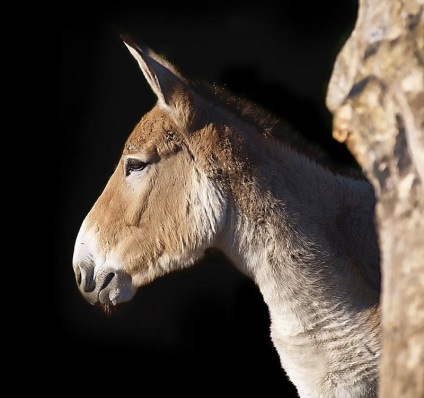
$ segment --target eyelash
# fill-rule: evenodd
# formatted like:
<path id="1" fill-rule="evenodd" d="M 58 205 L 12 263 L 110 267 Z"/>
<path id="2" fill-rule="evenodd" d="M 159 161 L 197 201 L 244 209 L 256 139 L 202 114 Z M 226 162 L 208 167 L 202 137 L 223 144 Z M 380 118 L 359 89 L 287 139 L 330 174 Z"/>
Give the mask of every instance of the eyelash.
<path id="1" fill-rule="evenodd" d="M 128 159 L 125 164 L 125 177 L 127 177 L 133 172 L 138 171 L 142 171 L 148 164 L 138 159 L 132 158 L 130 159 Z"/>

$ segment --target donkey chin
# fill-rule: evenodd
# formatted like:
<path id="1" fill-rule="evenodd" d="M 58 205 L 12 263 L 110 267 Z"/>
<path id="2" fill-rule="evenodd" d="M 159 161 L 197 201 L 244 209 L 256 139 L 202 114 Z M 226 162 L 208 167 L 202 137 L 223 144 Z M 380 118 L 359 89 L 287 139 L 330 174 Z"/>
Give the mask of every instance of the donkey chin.
<path id="1" fill-rule="evenodd" d="M 82 295 L 90 304 L 100 306 L 107 311 L 118 304 L 129 301 L 134 297 L 137 290 L 133 287 L 131 277 L 124 271 L 109 267 L 101 268 L 94 277 L 94 270 L 91 266 L 78 265 L 75 269 L 75 276 L 78 287 Z"/>

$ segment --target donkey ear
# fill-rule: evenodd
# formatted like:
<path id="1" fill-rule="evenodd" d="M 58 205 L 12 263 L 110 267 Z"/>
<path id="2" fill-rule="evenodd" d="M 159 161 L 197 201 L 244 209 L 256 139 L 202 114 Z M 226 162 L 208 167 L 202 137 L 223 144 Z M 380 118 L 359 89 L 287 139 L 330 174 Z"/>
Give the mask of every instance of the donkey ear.
<path id="1" fill-rule="evenodd" d="M 174 66 L 147 47 L 129 35 L 121 35 L 122 40 L 139 65 L 147 81 L 157 97 L 160 105 L 170 113 L 174 120 L 179 122 L 186 121 L 189 117 L 191 106 L 190 106 L 194 96 L 189 87 L 188 81 L 176 70 Z"/>

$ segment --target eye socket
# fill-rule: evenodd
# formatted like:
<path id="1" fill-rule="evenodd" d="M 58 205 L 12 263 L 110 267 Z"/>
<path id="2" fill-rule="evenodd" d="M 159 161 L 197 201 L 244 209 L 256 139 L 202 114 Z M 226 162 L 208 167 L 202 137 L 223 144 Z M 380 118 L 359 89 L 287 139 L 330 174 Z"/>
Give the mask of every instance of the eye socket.
<path id="1" fill-rule="evenodd" d="M 127 160 L 126 158 L 124 169 L 125 167 L 125 177 L 128 177 L 131 173 L 136 172 L 140 172 L 149 164 L 135 158 L 128 158 Z"/>

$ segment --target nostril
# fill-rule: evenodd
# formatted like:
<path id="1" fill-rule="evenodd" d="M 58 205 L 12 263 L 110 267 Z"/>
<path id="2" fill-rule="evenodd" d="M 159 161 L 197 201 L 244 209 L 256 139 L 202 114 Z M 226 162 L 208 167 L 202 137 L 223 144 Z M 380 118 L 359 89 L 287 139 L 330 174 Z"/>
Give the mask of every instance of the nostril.
<path id="1" fill-rule="evenodd" d="M 99 290 L 101 291 L 102 290 L 107 287 L 114 277 L 116 273 L 110 272 L 105 277 Z"/>
<path id="2" fill-rule="evenodd" d="M 91 266 L 82 265 L 75 267 L 75 274 L 76 282 L 80 290 L 84 292 L 90 292 L 94 291 L 95 287 L 95 283 L 93 278 L 94 270 Z"/>

